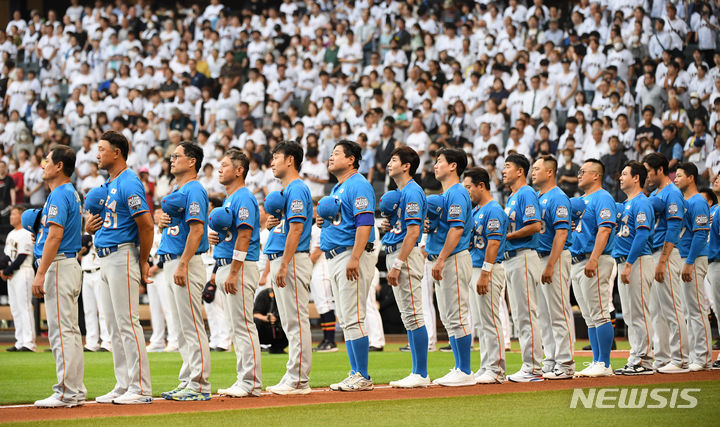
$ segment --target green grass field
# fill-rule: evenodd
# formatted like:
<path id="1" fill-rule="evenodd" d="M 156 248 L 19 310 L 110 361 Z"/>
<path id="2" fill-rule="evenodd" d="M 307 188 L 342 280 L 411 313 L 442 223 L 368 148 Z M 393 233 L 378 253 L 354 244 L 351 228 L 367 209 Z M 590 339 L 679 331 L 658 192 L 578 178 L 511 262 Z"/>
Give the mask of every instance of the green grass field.
<path id="1" fill-rule="evenodd" d="M 56 379 L 52 354 L 41 348 L 39 353 L 0 353 L 0 404 L 27 403 L 48 396 Z M 370 372 L 376 384 L 386 384 L 390 381 L 404 377 L 410 372 L 411 354 L 396 351 L 401 344 L 387 344 L 384 352 L 370 353 Z M 85 375 L 84 380 L 89 400 L 112 389 L 115 383 L 112 362 L 112 355 L 108 353 L 85 353 Z M 344 378 L 349 368 L 344 346 L 340 344 L 340 351 L 335 353 L 314 353 L 310 385 L 314 387 L 325 387 Z M 173 389 L 177 384 L 177 375 L 182 362 L 179 353 L 149 353 L 153 391 L 153 395 L 159 396 L 161 392 Z M 235 380 L 235 354 L 231 352 L 211 353 L 211 377 L 212 391 L 230 386 Z M 262 353 L 263 386 L 276 384 L 284 374 L 287 355 Z M 431 380 L 444 375 L 453 365 L 452 353 L 434 352 L 429 354 L 428 364 Z M 515 373 L 521 366 L 520 353 L 506 353 L 507 373 Z M 475 370 L 479 368 L 480 361 L 479 352 L 475 350 L 472 355 L 472 365 Z M 587 357 L 576 357 L 577 366 L 582 369 L 582 363 L 591 360 Z M 622 367 L 626 361 L 622 359 L 613 359 L 613 366 Z M 618 341 L 619 348 L 627 348 L 627 342 Z M 588 342 L 578 342 L 575 346 L 579 349 Z M 519 350 L 519 344 L 513 341 L 513 350 Z"/>

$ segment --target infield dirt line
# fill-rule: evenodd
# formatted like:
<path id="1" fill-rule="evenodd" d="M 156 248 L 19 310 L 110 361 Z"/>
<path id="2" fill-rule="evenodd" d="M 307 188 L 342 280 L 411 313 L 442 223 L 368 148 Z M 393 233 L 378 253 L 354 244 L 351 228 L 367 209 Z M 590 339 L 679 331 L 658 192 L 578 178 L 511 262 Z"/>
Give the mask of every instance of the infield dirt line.
<path id="1" fill-rule="evenodd" d="M 13 405 L 0 407 L 0 418 L 3 422 L 24 421 L 151 415 L 175 413 L 213 411 L 320 404 L 359 401 L 357 400 L 372 401 L 448 397 L 560 390 L 579 388 L 619 386 L 641 386 L 655 384 L 702 381 L 720 381 L 720 371 L 704 371 L 695 373 L 664 375 L 618 376 L 598 378 L 586 378 L 528 383 L 511 383 L 453 388 L 434 386 L 424 389 L 414 389 L 410 390 L 394 389 L 386 385 L 377 385 L 374 391 L 350 393 L 329 391 L 329 389 L 314 389 L 312 395 L 280 396 L 263 394 L 261 398 L 245 398 L 237 399 L 213 395 L 213 400 L 202 402 L 178 402 L 156 399 L 153 404 L 124 406 L 107 404 L 89 403 L 79 408 L 38 409 L 28 405 Z"/>

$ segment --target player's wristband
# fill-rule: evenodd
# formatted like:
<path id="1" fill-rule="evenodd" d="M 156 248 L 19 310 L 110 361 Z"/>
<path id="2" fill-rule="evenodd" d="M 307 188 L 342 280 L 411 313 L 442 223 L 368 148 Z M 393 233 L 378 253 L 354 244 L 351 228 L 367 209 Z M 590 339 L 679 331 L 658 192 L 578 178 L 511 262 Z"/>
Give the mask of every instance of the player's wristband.
<path id="1" fill-rule="evenodd" d="M 393 264 L 392 266 L 392 270 L 393 269 L 401 270 L 405 262 L 399 259 L 396 259 Z"/>
<path id="2" fill-rule="evenodd" d="M 232 259 L 236 261 L 242 262 L 246 259 L 247 253 L 247 252 L 236 250 L 234 250 L 233 253 Z"/>
<path id="3" fill-rule="evenodd" d="M 482 271 L 491 272 L 494 264 L 488 262 L 484 262 L 482 267 L 481 269 Z"/>

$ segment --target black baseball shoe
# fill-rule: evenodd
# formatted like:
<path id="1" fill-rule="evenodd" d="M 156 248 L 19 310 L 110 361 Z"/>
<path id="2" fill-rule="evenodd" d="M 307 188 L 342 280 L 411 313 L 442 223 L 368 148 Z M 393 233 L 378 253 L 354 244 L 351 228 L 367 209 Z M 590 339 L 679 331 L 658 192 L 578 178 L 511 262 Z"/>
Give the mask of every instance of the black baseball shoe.
<path id="1" fill-rule="evenodd" d="M 384 348 L 385 347 L 381 347 L 369 346 L 369 351 L 372 352 L 382 352 Z"/>
<path id="2" fill-rule="evenodd" d="M 655 373 L 653 369 L 645 367 L 641 365 L 629 365 L 629 364 L 620 370 L 622 375 L 630 375 L 628 376 L 637 375 L 651 375 Z M 614 373 L 618 374 L 617 369 Z"/>
<path id="3" fill-rule="evenodd" d="M 405 345 L 407 346 L 400 347 L 399 350 L 401 352 L 410 352 L 411 350 L 409 345 Z"/>

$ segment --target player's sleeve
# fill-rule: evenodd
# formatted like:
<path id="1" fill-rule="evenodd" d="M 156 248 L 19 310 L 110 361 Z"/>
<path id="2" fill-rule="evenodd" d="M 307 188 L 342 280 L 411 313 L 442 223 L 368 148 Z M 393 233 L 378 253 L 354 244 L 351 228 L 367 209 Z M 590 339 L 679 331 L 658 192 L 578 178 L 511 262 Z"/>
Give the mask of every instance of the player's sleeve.
<path id="1" fill-rule="evenodd" d="M 701 201 L 695 201 L 689 205 L 689 211 L 692 229 L 693 232 L 704 230 L 709 230 L 709 207 L 707 203 L 703 200 Z"/>
<path id="2" fill-rule="evenodd" d="M 569 230 L 570 228 L 570 206 L 569 199 L 565 197 L 560 197 L 556 198 L 555 197 L 555 201 L 551 206 L 553 212 L 549 212 L 552 220 L 553 225 L 556 230 L 564 229 Z"/>
<path id="3" fill-rule="evenodd" d="M 508 227 L 504 227 L 504 222 L 502 216 L 506 215 L 503 210 L 497 209 L 491 209 L 488 215 L 485 228 L 486 232 L 486 236 L 487 240 L 504 240 L 503 231 Z"/>
<path id="4" fill-rule="evenodd" d="M 523 226 L 540 221 L 540 209 L 538 199 L 534 192 L 524 192 L 518 195 L 518 213 L 520 217 L 518 222 L 520 222 Z"/>
<path id="5" fill-rule="evenodd" d="M 426 199 L 424 194 L 419 191 L 408 193 L 404 201 L 405 220 L 407 224 L 421 225 L 425 216 L 426 206 Z"/>
<path id="6" fill-rule="evenodd" d="M 30 232 L 26 232 L 19 235 L 20 239 L 18 243 L 18 254 L 26 254 L 30 255 L 33 254 L 33 247 L 32 236 Z"/>
<path id="7" fill-rule="evenodd" d="M 595 207 L 595 217 L 598 228 L 603 227 L 615 228 L 616 224 L 616 208 L 614 200 L 608 195 L 608 197 L 601 197 L 597 199 L 597 203 Z"/>
<path id="8" fill-rule="evenodd" d="M 127 205 L 130 216 L 134 218 L 135 216 L 150 211 L 147 203 L 145 190 L 142 184 L 139 180 L 134 180 L 132 181 L 123 183 L 123 196 Z"/>
<path id="9" fill-rule="evenodd" d="M 294 185 L 286 195 L 285 217 L 288 222 L 302 222 L 306 220 L 305 211 L 306 213 L 306 208 L 311 201 L 308 196 L 310 195 Z"/>
<path id="10" fill-rule="evenodd" d="M 369 183 L 365 182 L 364 185 L 358 186 L 353 194 L 352 204 L 354 223 L 356 227 L 363 226 L 374 225 L 375 196 L 373 188 Z"/>
<path id="11" fill-rule="evenodd" d="M 465 222 L 466 212 L 469 208 L 466 200 L 461 193 L 454 191 L 449 191 L 447 194 L 446 204 L 447 208 L 447 220 L 451 227 L 465 227 Z"/>
<path id="12" fill-rule="evenodd" d="M 199 183 L 198 185 L 194 185 L 188 189 L 185 213 L 185 222 L 198 221 L 202 223 L 207 223 L 209 203 L 207 194 L 202 186 Z"/>
<path id="13" fill-rule="evenodd" d="M 676 219 L 682 221 L 683 217 L 684 205 L 684 200 L 682 196 L 679 192 L 670 192 L 667 201 L 665 209 L 665 216 L 666 220 Z"/>
<path id="14" fill-rule="evenodd" d="M 51 193 L 50 197 L 48 198 L 47 223 L 58 225 L 64 229 L 66 227 L 68 220 L 68 213 L 71 208 L 71 204 L 69 199 L 63 195 L 55 195 Z"/>
<path id="15" fill-rule="evenodd" d="M 635 214 L 635 229 L 638 230 L 644 228 L 651 230 L 655 222 L 653 210 L 651 204 L 648 202 L 644 203 L 639 203 L 636 205 L 637 207 Z"/>
<path id="16" fill-rule="evenodd" d="M 258 214 L 259 209 L 253 205 L 252 200 L 248 197 L 241 198 L 237 197 L 229 207 L 234 210 L 234 221 L 236 229 L 246 228 L 253 229 L 256 221 L 259 221 Z M 275 228 L 271 231 L 274 232 Z"/>

